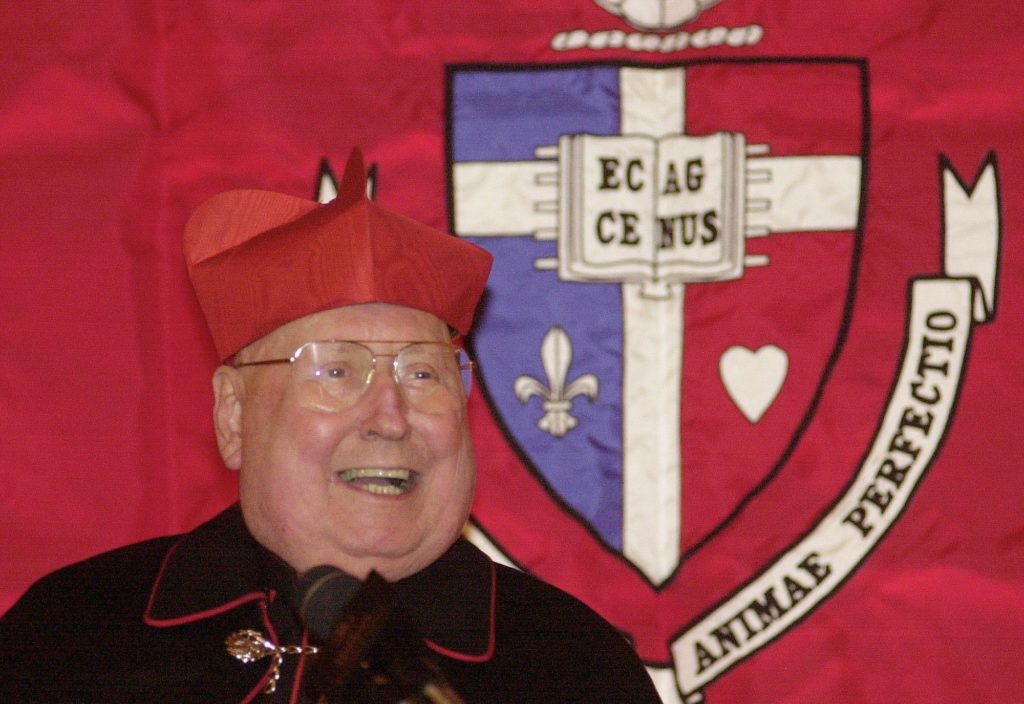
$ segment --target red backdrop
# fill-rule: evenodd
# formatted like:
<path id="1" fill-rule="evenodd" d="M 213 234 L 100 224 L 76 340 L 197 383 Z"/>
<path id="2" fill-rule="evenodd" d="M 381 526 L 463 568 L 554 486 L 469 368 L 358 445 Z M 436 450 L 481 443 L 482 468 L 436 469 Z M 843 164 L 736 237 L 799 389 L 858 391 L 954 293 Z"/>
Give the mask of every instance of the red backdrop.
<path id="1" fill-rule="evenodd" d="M 778 156 L 842 156 L 854 175 L 852 192 L 812 191 L 840 201 L 841 227 L 775 226 L 770 238 L 747 240 L 747 254 L 768 257 L 773 278 L 758 279 L 752 261 L 742 284 L 686 284 L 681 544 L 669 576 L 653 578 L 620 554 L 620 529 L 602 532 L 608 514 L 570 496 L 573 482 L 545 472 L 500 410 L 496 385 L 470 401 L 481 474 L 474 521 L 511 560 L 580 596 L 632 636 L 669 702 L 701 691 L 709 702 L 1015 701 L 1024 675 L 1016 645 L 1024 628 L 1024 474 L 1020 469 L 1022 250 L 1024 9 L 1004 2 L 727 0 L 694 3 L 570 0 L 545 2 L 253 3 L 208 0 L 194 3 L 23 3 L 0 12 L 0 449 L 0 610 L 6 609 L 37 577 L 61 565 L 137 539 L 189 529 L 235 499 L 235 477 L 220 465 L 212 435 L 210 375 L 217 361 L 185 274 L 180 246 L 183 221 L 202 199 L 228 188 L 255 187 L 313 196 L 322 157 L 339 167 L 354 143 L 377 165 L 377 199 L 388 207 L 467 237 L 482 234 L 460 226 L 465 199 L 484 198 L 501 218 L 503 194 L 459 189 L 461 164 L 502 161 L 526 116 L 557 136 L 597 130 L 583 124 L 605 98 L 602 88 L 580 89 L 581 105 L 539 105 L 492 77 L 573 83 L 593 69 L 668 67 L 686 77 L 686 133 L 740 132 Z M 718 379 L 720 353 L 734 342 L 755 352 L 779 341 L 790 363 L 781 390 L 757 421 L 736 412 L 744 395 Z M 899 454 L 899 428 L 919 452 L 905 483 L 866 482 Z M 483 326 L 516 337 L 517 304 L 495 287 Z M 941 375 L 944 410 L 915 406 L 935 415 L 927 433 L 897 415 L 933 392 L 933 374 Z M 742 609 L 773 585 L 781 607 L 769 623 Z M 932 277 L 952 292 L 929 303 L 932 289 L 911 294 L 911 281 Z M 813 552 L 828 569 L 785 568 L 790 549 L 798 561 Z M 956 313 L 958 342 L 941 337 L 954 305 L 968 302 Z M 615 358 L 621 310 L 607 315 L 612 349 Z M 760 309 L 786 300 L 786 316 Z M 500 256 L 501 238 L 479 237 Z M 634 104 L 631 120 L 650 121 Z"/>

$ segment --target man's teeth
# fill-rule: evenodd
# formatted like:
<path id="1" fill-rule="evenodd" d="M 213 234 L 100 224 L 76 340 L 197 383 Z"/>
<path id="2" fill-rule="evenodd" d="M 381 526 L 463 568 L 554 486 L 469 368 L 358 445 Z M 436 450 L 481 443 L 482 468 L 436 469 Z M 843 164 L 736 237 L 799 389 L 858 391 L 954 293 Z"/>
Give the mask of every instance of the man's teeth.
<path id="1" fill-rule="evenodd" d="M 369 469 L 348 469 L 339 473 L 339 478 L 346 483 L 355 485 L 359 488 L 368 492 L 383 495 L 399 495 L 411 490 L 413 473 L 406 469 L 388 469 L 373 468 Z"/>

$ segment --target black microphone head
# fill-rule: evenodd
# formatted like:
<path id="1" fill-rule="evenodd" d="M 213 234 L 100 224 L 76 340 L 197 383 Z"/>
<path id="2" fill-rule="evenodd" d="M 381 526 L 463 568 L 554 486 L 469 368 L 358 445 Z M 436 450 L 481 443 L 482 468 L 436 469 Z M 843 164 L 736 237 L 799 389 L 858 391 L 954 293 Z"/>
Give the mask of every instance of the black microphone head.
<path id="1" fill-rule="evenodd" d="M 310 669 L 311 686 L 318 699 L 329 703 L 360 701 L 425 701 L 463 704 L 461 700 L 444 679 L 438 667 L 433 663 L 413 625 L 395 602 L 396 596 L 394 587 L 373 570 L 363 582 L 332 566 L 318 566 L 306 572 L 296 584 L 294 608 L 309 632 L 310 640 L 321 648 Z"/>
<path id="2" fill-rule="evenodd" d="M 344 610 L 362 584 L 358 579 L 332 566 L 322 565 L 307 571 L 297 583 L 295 591 L 295 609 L 301 621 L 308 630 L 313 643 L 325 643 L 341 617 Z"/>

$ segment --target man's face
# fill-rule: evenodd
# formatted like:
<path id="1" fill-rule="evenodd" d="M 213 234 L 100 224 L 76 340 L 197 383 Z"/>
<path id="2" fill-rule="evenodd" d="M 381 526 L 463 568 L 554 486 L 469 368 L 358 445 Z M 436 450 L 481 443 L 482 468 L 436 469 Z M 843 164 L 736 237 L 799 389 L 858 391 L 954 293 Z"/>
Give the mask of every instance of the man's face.
<path id="1" fill-rule="evenodd" d="M 475 482 L 475 465 L 467 426 L 465 404 L 461 400 L 442 412 L 425 413 L 409 407 L 391 373 L 391 356 L 379 359 L 371 382 L 355 405 L 342 411 L 325 411 L 307 403 L 291 379 L 291 364 L 219 369 L 214 379 L 218 433 L 226 465 L 240 470 L 240 501 L 246 523 L 255 538 L 301 572 L 320 564 L 331 564 L 361 578 L 372 568 L 392 581 L 416 572 L 435 560 L 455 541 L 468 516 Z M 363 304 L 328 310 L 293 321 L 247 347 L 239 355 L 239 362 L 288 357 L 304 342 L 335 339 L 368 341 L 375 352 L 396 352 L 396 346 L 371 344 L 387 340 L 449 342 L 446 325 L 433 315 L 410 308 L 386 304 Z M 386 482 L 390 493 L 378 493 L 382 482 L 373 476 L 402 476 L 410 471 L 410 482 Z M 231 450 L 232 427 L 238 442 Z"/>

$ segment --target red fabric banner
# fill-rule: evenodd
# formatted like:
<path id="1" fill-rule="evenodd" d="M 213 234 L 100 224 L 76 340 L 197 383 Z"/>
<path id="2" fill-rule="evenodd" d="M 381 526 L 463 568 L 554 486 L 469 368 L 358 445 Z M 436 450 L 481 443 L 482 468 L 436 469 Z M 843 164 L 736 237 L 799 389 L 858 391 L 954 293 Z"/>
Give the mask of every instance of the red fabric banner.
<path id="1" fill-rule="evenodd" d="M 193 527 L 235 499 L 235 477 L 219 463 L 212 430 L 210 376 L 218 361 L 187 279 L 181 248 L 182 224 L 203 199 L 230 188 L 261 188 L 314 197 L 323 159 L 338 170 L 353 144 L 365 149 L 379 203 L 482 245 L 496 255 L 491 290 L 469 345 L 481 368 L 470 404 L 480 477 L 470 534 L 491 552 L 579 596 L 631 637 L 667 702 L 1017 701 L 1024 669 L 1015 648 L 1024 626 L 1024 557 L 1018 352 L 1024 315 L 1022 116 L 1024 112 L 1024 9 L 1009 3 L 861 2 L 592 0 L 309 4 L 205 2 L 191 3 L 22 4 L 0 12 L 0 445 L 0 612 L 47 571 L 115 546 Z"/>

